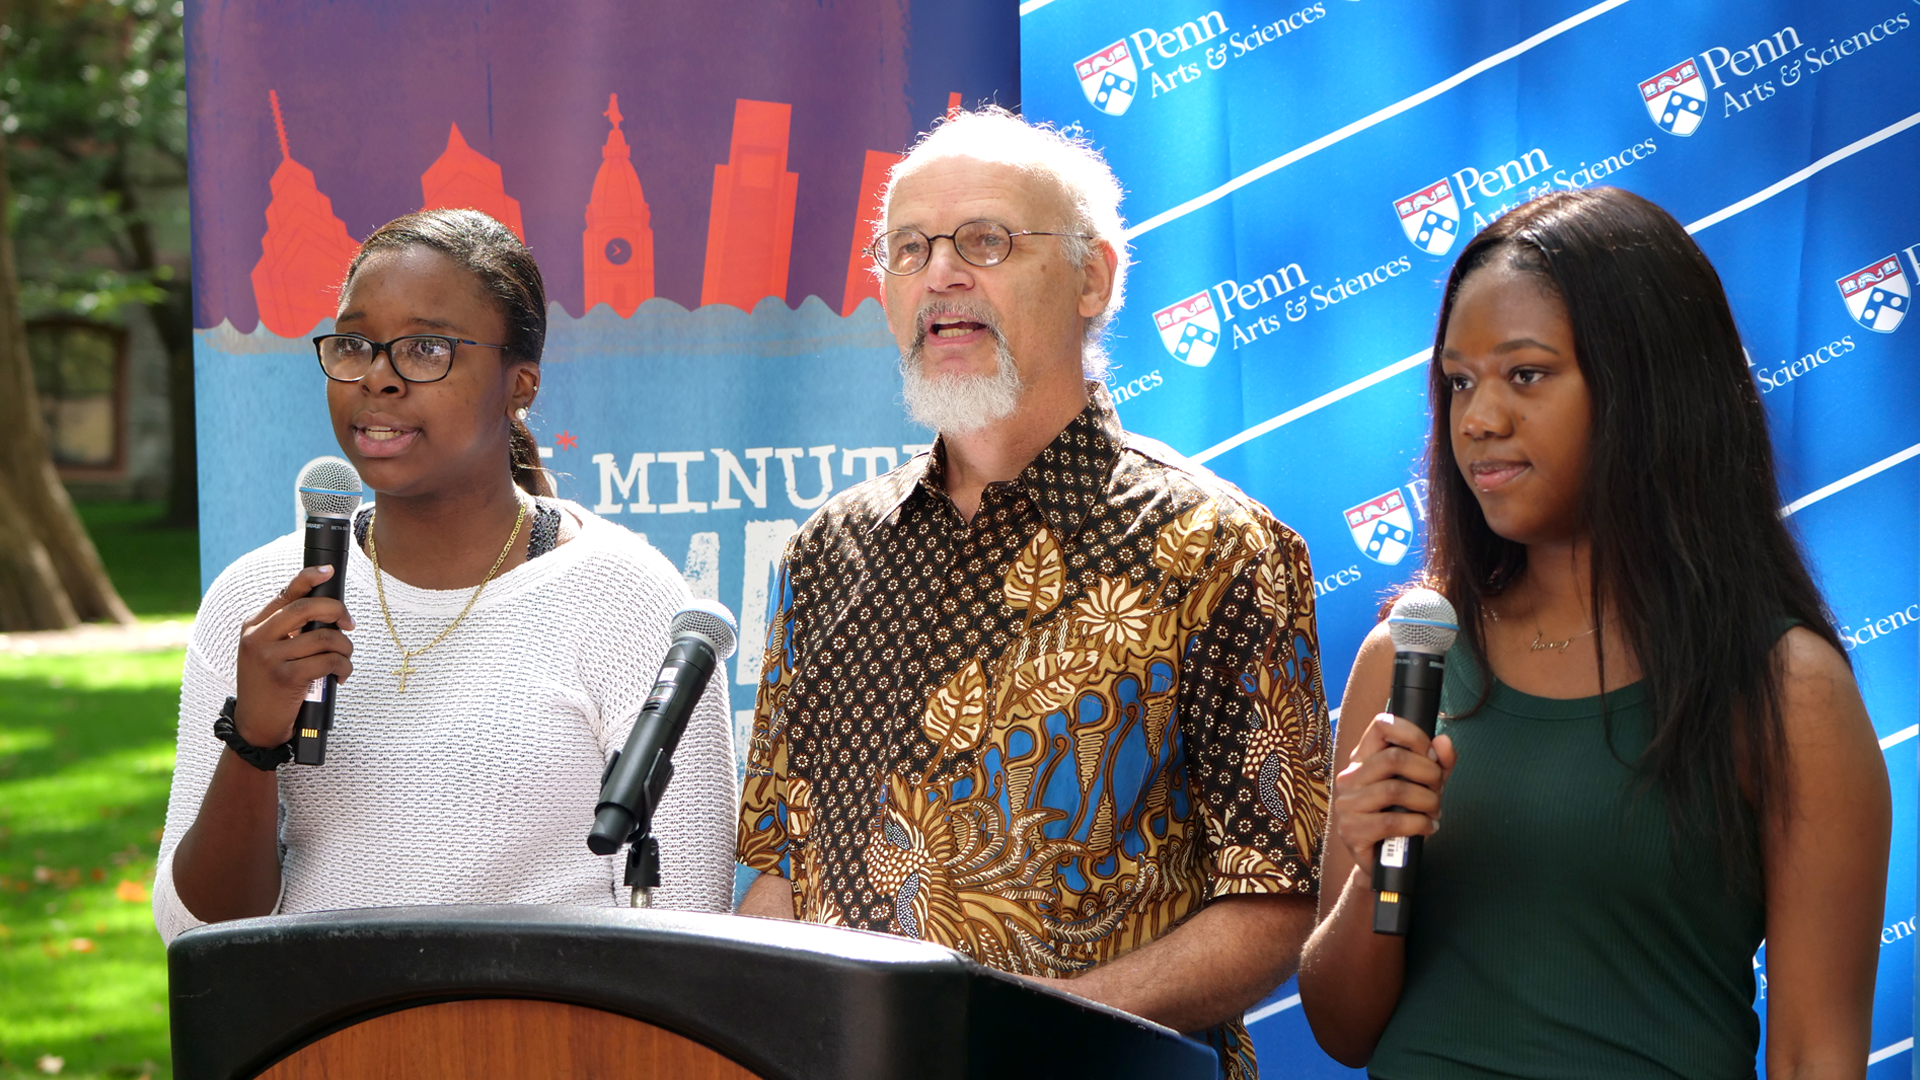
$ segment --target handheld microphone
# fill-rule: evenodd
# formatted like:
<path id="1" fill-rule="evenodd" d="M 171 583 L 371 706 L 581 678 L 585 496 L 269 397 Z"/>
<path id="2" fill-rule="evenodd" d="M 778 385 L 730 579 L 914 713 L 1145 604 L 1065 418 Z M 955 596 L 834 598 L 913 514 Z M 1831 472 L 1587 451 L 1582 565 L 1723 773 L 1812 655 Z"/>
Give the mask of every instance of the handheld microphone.
<path id="1" fill-rule="evenodd" d="M 362 481 L 347 461 L 334 457 L 320 457 L 309 463 L 300 473 L 297 483 L 298 496 L 306 513 L 303 567 L 332 565 L 335 573 L 307 595 L 343 599 L 348 555 L 352 542 L 351 518 L 362 499 Z M 327 736 L 332 725 L 338 677 L 330 674 L 312 683 L 301 705 L 294 733 L 295 763 L 318 767 L 324 763 Z M 309 622 L 303 632 L 337 624 Z"/>
<path id="2" fill-rule="evenodd" d="M 671 757 L 716 666 L 734 653 L 738 635 L 731 612 L 715 601 L 695 600 L 674 616 L 669 627 L 671 643 L 656 680 L 635 722 L 624 748 L 608 764 L 587 844 L 596 855 L 613 855 L 623 842 L 632 841 L 625 881 L 632 889 L 633 906 L 647 906 L 652 888 L 658 885 L 658 848 L 651 834 L 652 819 L 673 773 Z"/>
<path id="3" fill-rule="evenodd" d="M 1394 669 L 1389 709 L 1392 715 L 1410 721 L 1431 737 L 1435 729 L 1445 668 L 1445 656 L 1458 634 L 1457 617 L 1447 598 L 1430 589 L 1413 589 L 1402 595 L 1392 606 L 1387 621 L 1395 648 Z M 1376 893 L 1374 932 L 1404 936 L 1410 925 L 1412 900 L 1423 848 L 1423 836 L 1389 838 L 1375 844 L 1373 882 Z"/>

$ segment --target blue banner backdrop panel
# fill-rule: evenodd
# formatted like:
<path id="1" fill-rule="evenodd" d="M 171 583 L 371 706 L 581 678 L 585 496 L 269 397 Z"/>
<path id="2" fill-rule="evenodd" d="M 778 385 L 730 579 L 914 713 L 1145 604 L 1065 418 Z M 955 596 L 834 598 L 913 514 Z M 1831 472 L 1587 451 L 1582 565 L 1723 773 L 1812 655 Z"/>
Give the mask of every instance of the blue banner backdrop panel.
<path id="1" fill-rule="evenodd" d="M 1920 326 L 1902 326 L 1920 274 L 1920 5 L 1911 0 L 1673 4 L 1591 0 L 1434 6 L 1403 0 L 1191 0 L 1029 0 L 1021 6 L 1022 97 L 1028 117 L 1084 128 L 1122 177 L 1135 259 L 1128 310 L 1116 321 L 1114 389 L 1124 423 L 1199 458 L 1264 501 L 1311 544 L 1331 694 L 1335 694 L 1385 592 L 1409 576 L 1423 558 L 1425 370 L 1441 286 L 1464 238 L 1519 203 L 1544 192 L 1606 184 L 1641 192 L 1686 221 L 1725 279 L 1774 427 L 1792 519 L 1812 554 L 1887 753 L 1897 807 L 1870 1075 L 1906 1075 L 1912 1070 L 1916 686 L 1920 601 Z M 1343 1074 L 1315 1048 L 1290 985 L 1249 1016 L 1262 1060 L 1278 1076 Z M 1765 949 L 1754 961 L 1764 997 Z"/>
<path id="2" fill-rule="evenodd" d="M 552 306 L 542 393 L 529 421 L 561 493 L 642 534 L 685 571 L 695 594 L 720 599 L 739 615 L 746 642 L 732 668 L 737 721 L 750 717 L 772 576 L 786 536 L 832 493 L 900 462 L 932 438 L 903 417 L 894 349 L 861 255 L 878 181 L 914 135 L 955 104 L 1018 103 L 1017 17 L 1012 4 L 966 11 L 883 0 L 824 6 L 805 0 L 715 0 L 697 5 L 503 2 L 480 8 L 441 0 L 395 5 L 369 2 L 261 7 L 189 2 L 188 29 L 203 584 L 239 555 L 294 527 L 293 479 L 307 460 L 339 452 L 324 407 L 324 382 L 307 337 L 329 330 L 342 274 L 358 240 L 389 219 L 423 207 L 478 207 L 514 227 L 540 260 Z"/>

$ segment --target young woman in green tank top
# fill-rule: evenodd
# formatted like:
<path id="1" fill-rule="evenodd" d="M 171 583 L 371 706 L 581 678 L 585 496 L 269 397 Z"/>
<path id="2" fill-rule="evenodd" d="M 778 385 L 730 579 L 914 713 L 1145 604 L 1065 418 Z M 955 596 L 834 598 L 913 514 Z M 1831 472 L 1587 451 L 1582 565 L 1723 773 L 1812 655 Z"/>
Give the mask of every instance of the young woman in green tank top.
<path id="1" fill-rule="evenodd" d="M 1864 1076 L 1890 832 L 1890 794 L 1881 752 L 1828 614 L 1779 511 L 1767 424 L 1718 275 L 1682 227 L 1659 207 L 1617 189 L 1550 194 L 1504 215 L 1463 250 L 1445 292 L 1431 371 L 1427 583 L 1449 597 L 1461 618 L 1435 738 L 1386 713 L 1394 649 L 1383 625 L 1366 639 L 1346 689 L 1318 921 L 1299 970 L 1302 1004 L 1319 1042 L 1335 1058 L 1386 1080 L 1413 1078 L 1753 1077 L 1760 1042 L 1752 958 L 1766 940 L 1766 1063 L 1770 1079 Z M 1427 837 L 1411 932 L 1404 938 L 1373 934 L 1372 854 L 1376 841 L 1403 834 Z"/>

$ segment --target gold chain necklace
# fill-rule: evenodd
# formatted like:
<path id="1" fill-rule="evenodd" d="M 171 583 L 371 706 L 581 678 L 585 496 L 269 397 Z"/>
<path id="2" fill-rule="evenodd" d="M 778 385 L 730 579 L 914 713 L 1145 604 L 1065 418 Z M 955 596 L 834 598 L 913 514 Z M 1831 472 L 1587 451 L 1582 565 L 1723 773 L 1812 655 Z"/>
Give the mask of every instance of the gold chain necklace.
<path id="1" fill-rule="evenodd" d="M 468 614 L 512 550 L 526 517 L 526 503 L 522 500 L 516 500 L 520 505 L 514 529 L 496 561 L 453 621 L 428 644 L 417 649 L 409 650 L 401 642 L 389 610 L 380 570 L 374 529 L 377 513 L 377 505 L 369 510 L 367 537 L 368 556 L 376 577 L 376 589 L 384 620 L 390 636 L 403 658 L 400 667 L 392 673 L 398 676 L 398 692 L 404 694 L 408 676 L 417 670 L 410 662 L 445 640 Z"/>

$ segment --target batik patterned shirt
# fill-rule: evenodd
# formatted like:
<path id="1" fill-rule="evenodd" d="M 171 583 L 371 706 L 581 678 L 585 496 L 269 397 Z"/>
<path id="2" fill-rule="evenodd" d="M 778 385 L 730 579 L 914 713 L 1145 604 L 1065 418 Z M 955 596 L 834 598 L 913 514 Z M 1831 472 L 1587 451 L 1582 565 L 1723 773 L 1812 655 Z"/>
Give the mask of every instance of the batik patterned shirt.
<path id="1" fill-rule="evenodd" d="M 1253 499 L 1166 449 L 1123 433 L 1102 387 L 1090 385 L 1091 403 L 1015 480 L 988 485 L 970 524 L 943 491 L 943 445 L 836 497 L 801 528 L 787 547 L 758 695 L 740 830 L 740 861 L 791 881 L 797 918 L 925 938 L 1007 971 L 1060 978 L 1113 959 L 1166 933 L 1217 896 L 1315 893 L 1332 752 L 1313 612 L 1313 580 L 1304 543 Z M 1255 1075 L 1244 1028 L 1236 1022 L 1210 1033 L 1230 1077 Z"/>

